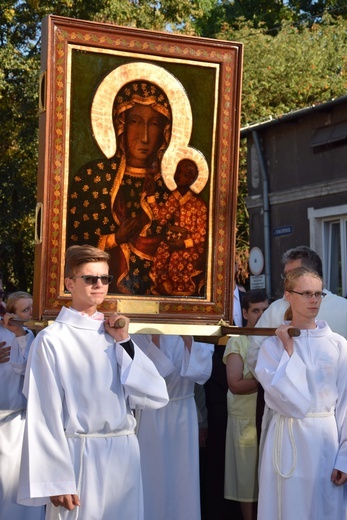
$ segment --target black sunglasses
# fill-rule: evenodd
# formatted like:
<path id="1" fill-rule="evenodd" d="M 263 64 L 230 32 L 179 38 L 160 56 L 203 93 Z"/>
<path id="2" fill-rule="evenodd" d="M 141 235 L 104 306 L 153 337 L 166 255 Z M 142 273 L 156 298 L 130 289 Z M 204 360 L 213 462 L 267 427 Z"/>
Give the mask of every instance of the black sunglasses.
<path id="1" fill-rule="evenodd" d="M 69 278 L 71 279 L 82 278 L 87 285 L 93 285 L 97 283 L 99 279 L 100 279 L 103 285 L 107 285 L 110 284 L 113 279 L 113 275 L 103 275 L 99 276 L 89 275 L 83 275 L 79 276 L 73 276 Z"/>

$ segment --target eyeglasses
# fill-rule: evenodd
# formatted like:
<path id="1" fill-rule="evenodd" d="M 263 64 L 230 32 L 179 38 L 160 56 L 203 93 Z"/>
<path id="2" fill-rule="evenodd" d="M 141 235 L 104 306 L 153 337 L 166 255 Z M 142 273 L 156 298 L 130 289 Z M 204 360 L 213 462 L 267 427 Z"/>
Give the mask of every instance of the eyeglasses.
<path id="1" fill-rule="evenodd" d="M 97 283 L 99 279 L 100 279 L 103 285 L 107 285 L 111 283 L 113 279 L 113 275 L 103 275 L 99 276 L 89 275 L 83 275 L 79 276 L 73 276 L 69 278 L 71 279 L 82 278 L 87 285 L 93 285 Z"/>
<path id="2" fill-rule="evenodd" d="M 300 292 L 293 290 L 288 291 L 288 292 L 297 294 L 303 297 L 304 299 L 309 300 L 313 298 L 318 299 L 323 299 L 326 295 L 327 294 L 321 291 L 313 292 L 315 293 L 308 291 Z"/>

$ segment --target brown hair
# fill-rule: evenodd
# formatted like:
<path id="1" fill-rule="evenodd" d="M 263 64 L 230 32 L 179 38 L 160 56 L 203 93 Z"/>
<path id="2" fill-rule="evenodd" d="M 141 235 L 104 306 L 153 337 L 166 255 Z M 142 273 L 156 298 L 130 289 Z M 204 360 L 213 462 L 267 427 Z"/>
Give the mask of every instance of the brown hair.
<path id="1" fill-rule="evenodd" d="M 323 283 L 323 279 L 315 270 L 304 267 L 300 267 L 289 271 L 286 275 L 284 282 L 284 290 L 288 292 L 293 290 L 299 278 L 309 276 L 318 279 Z M 292 310 L 290 305 L 285 313 L 284 318 L 286 320 L 292 320 Z"/>
<path id="2" fill-rule="evenodd" d="M 29 293 L 22 291 L 18 291 L 9 295 L 9 296 L 6 303 L 6 312 L 12 313 L 16 313 L 16 305 L 19 299 L 29 298 L 32 299 L 32 295 Z"/>
<path id="3" fill-rule="evenodd" d="M 282 263 L 284 266 L 289 262 L 300 260 L 302 266 L 308 269 L 316 272 L 322 277 L 323 275 L 322 262 L 318 254 L 313 250 L 306 246 L 300 246 L 288 250 L 283 254 L 282 259 Z"/>
<path id="4" fill-rule="evenodd" d="M 109 254 L 93 246 L 85 244 L 86 245 L 75 245 L 71 246 L 66 250 L 65 259 L 65 276 L 68 277 L 75 275 L 78 267 L 83 264 L 87 263 L 104 261 L 108 263 L 109 259 Z"/>
<path id="5" fill-rule="evenodd" d="M 241 300 L 241 305 L 243 309 L 247 310 L 249 309 L 251 304 L 256 303 L 264 302 L 269 300 L 269 297 L 265 289 L 254 289 L 247 291 L 244 295 Z"/>

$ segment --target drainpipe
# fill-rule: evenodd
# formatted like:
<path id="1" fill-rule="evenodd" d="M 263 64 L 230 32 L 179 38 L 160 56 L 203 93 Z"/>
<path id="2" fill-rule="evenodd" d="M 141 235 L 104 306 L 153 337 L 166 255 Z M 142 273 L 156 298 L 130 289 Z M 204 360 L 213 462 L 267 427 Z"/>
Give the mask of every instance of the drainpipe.
<path id="1" fill-rule="evenodd" d="M 270 208 L 269 199 L 268 176 L 265 162 L 258 133 L 253 129 L 252 135 L 256 150 L 260 168 L 262 182 L 263 210 L 264 254 L 265 276 L 265 288 L 270 298 L 272 297 L 271 274 L 271 244 L 270 239 L 271 235 L 270 230 Z"/>

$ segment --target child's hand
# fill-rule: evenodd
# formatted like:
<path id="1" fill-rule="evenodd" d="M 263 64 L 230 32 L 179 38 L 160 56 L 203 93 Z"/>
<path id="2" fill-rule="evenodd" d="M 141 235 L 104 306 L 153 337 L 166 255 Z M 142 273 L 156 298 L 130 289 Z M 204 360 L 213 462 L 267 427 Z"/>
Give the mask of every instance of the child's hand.
<path id="1" fill-rule="evenodd" d="M 22 325 L 16 324 L 11 324 L 11 320 L 12 318 L 16 318 L 18 317 L 14 314 L 10 313 L 5 313 L 3 317 L 3 326 L 10 331 L 14 333 L 16 337 L 22 336 L 26 335 L 27 331 L 24 329 Z"/>

